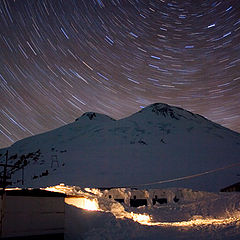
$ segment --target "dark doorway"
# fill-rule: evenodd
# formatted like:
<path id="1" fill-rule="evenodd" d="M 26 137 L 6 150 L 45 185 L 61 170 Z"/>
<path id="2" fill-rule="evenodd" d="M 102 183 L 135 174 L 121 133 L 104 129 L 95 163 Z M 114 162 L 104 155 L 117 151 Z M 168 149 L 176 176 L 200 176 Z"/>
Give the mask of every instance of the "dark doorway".
<path id="1" fill-rule="evenodd" d="M 153 199 L 152 200 L 154 206 L 157 202 L 160 204 L 167 204 L 167 199 L 165 198 L 155 198 Z"/>
<path id="2" fill-rule="evenodd" d="M 147 206 L 147 199 L 139 199 L 133 198 L 135 199 L 130 199 L 130 206 L 132 207 L 134 207 L 145 206 L 143 205 Z"/>

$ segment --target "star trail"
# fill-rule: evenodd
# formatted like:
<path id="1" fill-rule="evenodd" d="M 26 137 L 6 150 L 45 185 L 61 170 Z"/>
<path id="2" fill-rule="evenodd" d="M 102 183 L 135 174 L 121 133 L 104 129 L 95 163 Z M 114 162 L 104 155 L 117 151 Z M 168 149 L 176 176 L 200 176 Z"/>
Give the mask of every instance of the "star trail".
<path id="1" fill-rule="evenodd" d="M 182 107 L 192 112 L 201 114 L 209 119 L 240 133 L 240 5 L 238 0 L 219 1 L 192 0 L 39 0 L 0 0 L 0 147 L 6 147 L 20 139 L 56 128 L 73 121 L 85 112 L 94 111 L 106 114 L 116 119 L 125 117 L 154 102 L 161 102 Z"/>

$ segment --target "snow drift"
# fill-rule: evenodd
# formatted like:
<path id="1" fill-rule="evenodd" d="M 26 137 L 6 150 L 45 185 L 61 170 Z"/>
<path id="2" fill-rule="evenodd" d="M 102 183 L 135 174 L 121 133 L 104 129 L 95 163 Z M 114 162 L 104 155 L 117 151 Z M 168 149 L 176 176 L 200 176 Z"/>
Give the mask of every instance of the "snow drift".
<path id="1" fill-rule="evenodd" d="M 66 193 L 68 196 L 65 200 L 68 205 L 66 205 L 65 232 L 65 239 L 71 240 L 74 239 L 171 239 L 205 239 L 238 240 L 240 235 L 239 230 L 240 208 L 239 193 L 212 193 L 197 191 L 193 191 L 189 189 L 161 189 L 141 190 L 121 188 L 107 189 L 82 189 L 78 187 L 63 186 L 55 186 L 49 189 Z M 137 194 L 140 197 L 145 197 L 148 203 L 147 206 L 142 206 L 137 208 L 129 206 L 129 200 Z M 154 204 L 152 200 L 156 194 L 160 197 L 165 197 L 169 200 L 165 203 L 160 203 Z M 124 203 L 120 203 L 114 200 L 114 198 L 124 198 Z M 174 201 L 174 196 L 178 196 L 178 201 Z M 95 208 L 88 204 L 89 202 L 94 204 Z"/>

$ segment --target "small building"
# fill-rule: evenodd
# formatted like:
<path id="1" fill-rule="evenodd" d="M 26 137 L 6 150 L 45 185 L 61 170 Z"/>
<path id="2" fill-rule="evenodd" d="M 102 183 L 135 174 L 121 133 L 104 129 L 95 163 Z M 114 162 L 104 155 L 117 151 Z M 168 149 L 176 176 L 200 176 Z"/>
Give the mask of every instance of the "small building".
<path id="1" fill-rule="evenodd" d="M 10 238 L 13 239 L 19 238 L 24 239 L 45 239 L 43 240 L 52 239 L 64 239 L 64 194 L 37 189 L 21 189 L 19 190 L 11 190 L 1 191 L 0 194 L 1 200 L 0 198 L 1 218 L 0 224 L 1 230 L 0 237 L 6 239 Z"/>
<path id="2" fill-rule="evenodd" d="M 152 200 L 152 204 L 155 205 L 156 203 L 163 204 L 167 204 L 168 202 L 168 193 L 167 195 L 166 191 L 159 189 L 151 189 L 149 192 L 150 197 Z"/>
<path id="3" fill-rule="evenodd" d="M 240 182 L 234 184 L 224 188 L 219 191 L 222 192 L 240 192 Z"/>
<path id="4" fill-rule="evenodd" d="M 127 202 L 125 190 L 123 187 L 123 189 L 119 188 L 110 188 L 112 189 L 107 189 L 103 191 L 103 196 L 106 198 L 113 199 L 118 202 L 122 203 L 126 203 Z"/>
<path id="5" fill-rule="evenodd" d="M 175 203 L 179 202 L 180 199 L 183 199 L 183 194 L 181 190 L 167 189 L 150 189 L 149 191 L 149 195 L 152 200 L 152 204 L 154 205 L 158 203 L 159 204 Z"/>
<path id="6" fill-rule="evenodd" d="M 149 197 L 148 193 L 144 190 L 139 190 L 135 189 L 137 190 L 131 190 L 130 204 L 130 208 L 131 207 L 147 206 L 148 205 L 148 201 L 147 200 Z"/>

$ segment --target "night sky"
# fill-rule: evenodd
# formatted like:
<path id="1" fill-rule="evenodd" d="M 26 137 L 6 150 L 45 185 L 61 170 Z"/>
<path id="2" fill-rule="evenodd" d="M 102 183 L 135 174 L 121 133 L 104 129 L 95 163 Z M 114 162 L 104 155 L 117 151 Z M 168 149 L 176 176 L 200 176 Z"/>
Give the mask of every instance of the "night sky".
<path id="1" fill-rule="evenodd" d="M 161 102 L 182 107 L 192 112 L 201 114 L 209 119 L 240 133 L 240 0 L 184 0 L 38 0 L 0 0 L 0 148 L 7 146 L 20 139 L 56 128 L 71 122 L 88 110 L 106 114 L 116 119 L 125 117 L 154 102 Z"/>

